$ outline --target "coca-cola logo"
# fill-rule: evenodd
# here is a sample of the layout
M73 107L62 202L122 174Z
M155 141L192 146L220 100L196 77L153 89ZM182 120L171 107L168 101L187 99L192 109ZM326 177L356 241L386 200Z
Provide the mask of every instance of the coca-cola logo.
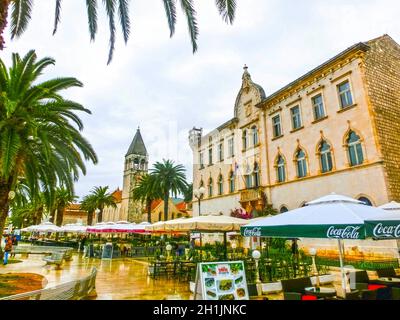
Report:
M328 228L327 233L327 238L346 239L358 239L359 237L359 231L360 227L358 226L348 226L344 228L335 228L335 226L332 226Z
M400 224L396 225L393 225L385 226L381 223L379 223L374 227L373 232L373 236L377 238L399 238L400 236Z
M244 236L247 237L261 237L261 228L259 227L256 227L252 228L246 228L243 233Z

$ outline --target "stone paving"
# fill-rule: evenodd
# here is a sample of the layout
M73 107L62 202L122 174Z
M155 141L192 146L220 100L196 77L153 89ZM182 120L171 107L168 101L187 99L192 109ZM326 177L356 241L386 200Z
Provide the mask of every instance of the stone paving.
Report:
M82 255L74 254L72 261L64 262L62 266L59 270L54 266L48 266L42 259L44 255L30 255L29 258L21 258L23 262L0 267L0 273L15 272L30 272L43 275L46 279L42 286L47 287L51 287L58 284L81 278L89 274L92 268L96 267L98 271L96 282L97 299L104 300L158 300L178 298L186 300L193 298L193 294L190 292L188 283L171 280L160 279L154 280L147 276L147 262L143 260L132 259L128 258L122 259L105 260L92 258L83 258ZM335 278L335 283L323 286L334 287L340 295L340 275L338 271L333 271ZM279 299L283 299L283 293L272 293L267 295L268 299L274 300Z

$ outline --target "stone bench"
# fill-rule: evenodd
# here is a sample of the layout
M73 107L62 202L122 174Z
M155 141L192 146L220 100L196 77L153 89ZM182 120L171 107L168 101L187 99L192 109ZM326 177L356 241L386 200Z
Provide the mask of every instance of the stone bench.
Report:
M46 264L54 264L58 266L56 267L60 267L63 262L64 258L65 260L64 253L62 252L53 252L50 256L46 256L42 259L48 263Z
M45 254L47 255L52 254L56 252L60 252L64 254L64 258L67 262L68 261L72 260L72 255L73 249L68 247L60 247L40 246L14 246L11 252L13 254L19 254L27 256L29 256L29 254Z

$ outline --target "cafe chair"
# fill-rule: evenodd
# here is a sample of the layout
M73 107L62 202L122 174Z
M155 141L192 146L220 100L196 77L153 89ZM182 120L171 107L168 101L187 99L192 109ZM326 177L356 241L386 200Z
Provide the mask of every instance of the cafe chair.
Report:
M394 278L400 278L400 276L397 275L395 269L392 267L387 267L389 268L385 268L377 269L376 271L379 278L385 278L383 277Z

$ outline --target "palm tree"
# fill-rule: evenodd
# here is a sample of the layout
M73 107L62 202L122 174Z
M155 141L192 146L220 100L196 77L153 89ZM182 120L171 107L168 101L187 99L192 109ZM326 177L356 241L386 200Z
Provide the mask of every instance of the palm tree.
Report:
M56 224L57 226L61 226L63 221L63 217L65 209L67 206L74 202L77 198L71 191L65 188L58 188L56 192L56 196L55 205L57 213ZM54 217L53 215L53 219L54 221Z
M11 4L11 38L20 37L26 29L31 18L31 14L33 6L33 0L0 0L0 50L4 49L4 40L3 33L7 23L7 16L8 10ZM110 34L108 64L112 61L116 37L116 15L118 15L123 36L125 43L129 40L130 31L129 0L102 0L107 15ZM197 52L197 38L199 33L197 24L196 11L194 7L194 0L178 0L186 19L191 40L193 53ZM91 41L94 41L97 33L98 0L86 0L86 5L88 20L89 32ZM215 0L218 11L226 23L232 24L235 18L236 6L236 0ZM170 33L170 37L174 36L176 21L176 0L163 0L163 3ZM55 13L53 35L56 33L60 20L61 8L61 0L55 0Z
M69 190L73 190L73 184L79 177L80 173L86 174L84 159L97 163L97 156L89 143L80 133L84 126L75 111L91 112L78 103L63 98L59 91L74 87L81 87L82 83L74 78L57 78L38 83L38 78L46 67L55 64L54 59L45 58L38 61L36 53L32 50L22 58L16 52L12 56L12 66L8 69L0 58L0 207L0 230L3 230L5 222L9 209L11 197L22 181L29 189L30 194L33 199L43 192L46 198L46 204L54 203L57 186L61 185Z
M87 225L90 226L91 226L93 222L93 218L95 211L97 208L95 198L96 197L92 194L88 195L86 195L83 199L81 203L81 209L86 211L88 212L87 221Z
M93 197L91 200L94 205L95 205L95 208L100 210L98 214L98 218L97 220L98 222L102 222L102 217L103 211L106 206L109 206L115 208L117 207L115 198L114 197L109 191L108 193L109 186L104 186L106 187L94 187L94 188L89 196Z
M136 187L133 189L132 194L133 199L146 203L147 219L150 224L151 222L151 205L154 200L162 198L163 195L154 187L156 180L154 175L143 175L140 180Z
M187 203L191 203L193 199L193 183L189 183L185 191L183 192L184 196L184 201Z
M186 180L185 169L183 165L174 165L174 162L170 160L163 160L163 162L156 162L153 169L151 171L151 175L154 175L155 182L154 186L154 191L163 195L164 207L164 220L167 221L168 219L168 210L169 206L168 204L170 193L171 193L175 196L180 193L184 193L188 186Z

